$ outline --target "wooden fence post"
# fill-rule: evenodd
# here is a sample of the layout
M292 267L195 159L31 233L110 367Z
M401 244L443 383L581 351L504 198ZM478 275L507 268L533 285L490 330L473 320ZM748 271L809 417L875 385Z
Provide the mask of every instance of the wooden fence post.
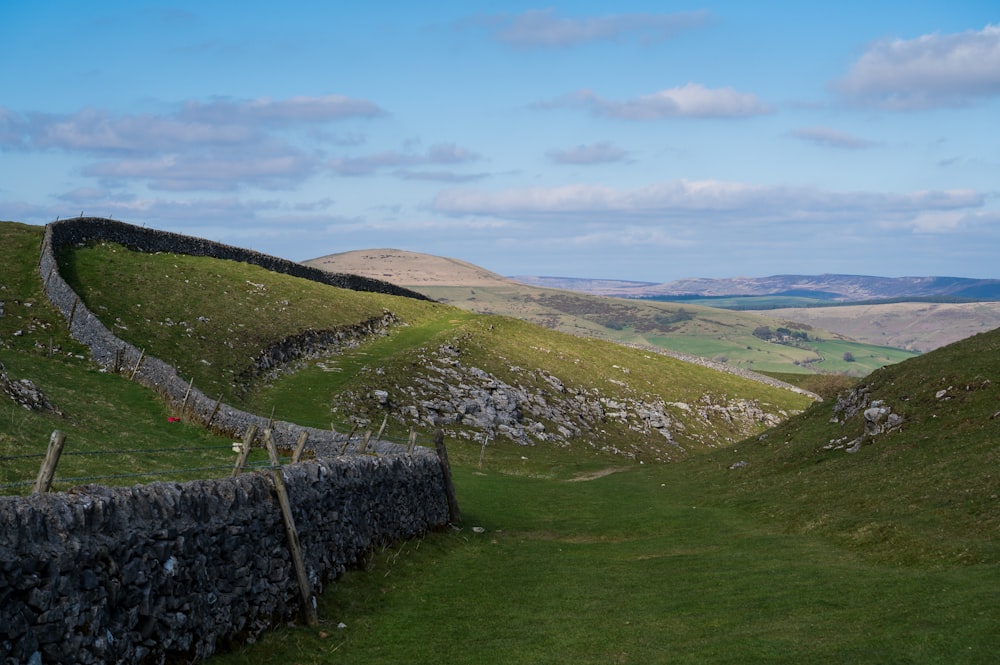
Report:
M409 436L407 452L408 454L412 455L413 449L415 445L417 437L416 429L411 428Z
M264 431L264 437L270 458L273 478L281 509L294 566L304 607L307 623L311 627L318 626L318 617L311 585L307 575L302 557L300 544L292 513L276 448L272 438L270 428Z
M72 307L68 321L67 328L72 331L72 326L75 315L77 308L80 303L79 296L76 296Z
M443 474L448 505L450 523L455 524L461 524L461 516L459 506L457 500L446 448L444 442L444 432L439 429L435 431L434 440L435 446Z
M211 423L218 411L220 407L221 401L223 396L221 392L220 394L207 421L206 420L205 428L208 429Z
M340 455L344 455L349 444L351 439L356 432L359 426L356 422L347 436L342 447L339 452Z
M484 432L484 438L479 459L478 466L481 469L483 465L487 446L488 445L489 435Z
M143 361L145 353L145 349L142 349L140 353L139 359L137 360L136 364L133 368L130 375L130 380L134 379L135 376Z
M388 416L387 414L384 418L376 436L375 441L376 445L380 441L386 427L387 423Z
M296 447L293 453L292 459L292 463L294 464L299 462L306 442L308 437L308 431L302 431L298 439Z
M243 438L243 443L235 466L232 473L232 477L238 476L242 471L246 464L250 449L252 445L256 432L257 426L254 424L250 424Z
M46 456L40 469L33 490L34 493L45 493L49 491L64 445L66 436L61 430L54 430L51 434Z
M182 402L181 409L181 417L186 417L187 406L193 385L194 377L192 377L189 383Z
M370 438L372 434L372 430L367 430L359 447L358 451L359 455L365 453Z

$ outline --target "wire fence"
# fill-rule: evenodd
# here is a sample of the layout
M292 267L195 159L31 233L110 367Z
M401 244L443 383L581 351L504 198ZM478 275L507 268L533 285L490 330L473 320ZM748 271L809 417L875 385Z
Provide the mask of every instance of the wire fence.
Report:
M235 441L228 444L191 447L171 447L83 450L63 450L63 441L59 442L57 451L52 449L56 436L61 432L55 431L47 452L0 455L0 469L12 462L19 462L26 476L29 460L42 460L37 479L25 479L0 482L0 494L15 492L29 486L39 486L43 476L47 476L42 493L51 485L72 486L95 482L117 484L124 480L137 480L169 476L184 480L217 477L228 471L235 473L262 470L271 467L271 462L265 458L253 460L248 459L256 434L249 429L242 441ZM61 457L94 458L129 455L136 456L152 455L171 456L176 454L207 454L216 458L198 466L169 466L163 458L151 462L146 469L125 472L105 473L101 471L68 476L56 476L55 472ZM381 429L374 440L407 445L412 449L417 437L413 429L408 442L386 434ZM294 453L281 448L279 455L282 460L299 461L304 442L304 436ZM218 463L218 453L223 450L236 455L237 459L224 464ZM357 448L363 452L372 432L368 431ZM345 439L344 448L351 442L353 433ZM269 431L265 430L264 437L270 437ZM81 463L82 468L87 469L87 464Z
M51 483L66 486L98 482L115 482L132 479L137 480L168 476L189 478L201 476L206 478L220 475L224 471L233 471L234 465L232 461L226 464L210 463L197 466L172 466L165 468L155 460L148 466L159 467L119 473L94 473L66 476L54 476L55 468L59 458L72 457L80 458L131 455L144 455L207 454L218 458L217 453L224 450L232 454L240 452L241 444L237 442L232 444L191 447L171 447L92 450L60 450L53 465ZM0 455L0 467L12 462L25 462L29 460L47 460L52 455L51 446L49 452L6 455ZM0 482L0 494L37 484L36 478ZM264 469L270 466L269 460L244 461L239 471Z

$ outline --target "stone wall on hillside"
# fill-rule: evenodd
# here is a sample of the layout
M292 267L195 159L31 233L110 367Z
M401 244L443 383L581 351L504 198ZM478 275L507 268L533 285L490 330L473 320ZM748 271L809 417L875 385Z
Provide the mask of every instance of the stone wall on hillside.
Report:
M279 622L294 618L301 608L300 594L270 471L223 479L114 488L89 486L66 493L0 498L0 664L172 663L197 662L220 649L252 638ZM374 456L359 455L313 460L283 468L307 574L316 591L375 548L448 524L449 515L442 468L435 452L419 447L413 455Z
M106 218L82 217L54 222L46 225L46 238L56 252L63 246L80 245L95 241L105 241L119 244L133 250L144 252L165 252L230 260L256 265L271 271L290 275L352 290L374 292L428 301L428 297L409 289L376 279L341 273L332 273L277 257L250 250L205 239L132 225Z
M318 451L339 449L345 435L328 430L304 427L284 421L271 422L268 418L243 411L207 395L180 377L174 367L156 358L147 356L139 349L114 335L84 304L59 271L58 257L61 247L81 245L98 240L114 242L139 251L159 251L243 261L288 274L341 287L427 299L421 295L384 282L348 275L336 275L251 251L196 238L139 227L101 218L79 218L52 223L46 226L39 263L39 270L46 296L66 318L71 336L88 347L94 360L109 371L127 371L133 380L158 392L176 409L183 407L187 417L225 435L240 437L252 423L261 433L269 423L278 447L293 447L303 431L309 432L308 447ZM262 371L271 368L280 360L303 356L324 344L345 344L372 335L383 334L395 320L390 313L378 318L320 336L308 335L301 340L283 340L270 349L263 349L257 363ZM399 446L377 441L373 446L374 452L399 452Z

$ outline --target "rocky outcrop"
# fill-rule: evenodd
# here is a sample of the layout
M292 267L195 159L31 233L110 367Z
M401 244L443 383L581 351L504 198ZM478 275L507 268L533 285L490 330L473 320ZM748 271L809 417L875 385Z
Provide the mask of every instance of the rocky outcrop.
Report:
M779 423L787 414L768 413L755 400L733 399L705 394L695 403L671 402L635 391L624 381L615 380L616 392L567 386L561 378L545 370L509 366L506 379L463 362L461 348L451 342L421 356L416 363L420 368L407 384L380 385L376 376L367 394L344 393L338 396L335 408L354 414L368 413L367 422L379 419L384 412L409 425L423 424L443 428L450 437L472 439L504 437L525 446L543 442L564 446L572 440L583 440L591 447L632 458L652 450L668 451L665 458L677 457L688 443L717 447ZM607 426L624 427L641 435L645 442L625 451L609 446L604 435Z
M872 439L884 433L898 429L905 423L903 417L897 413L883 400L872 400L868 385L843 392L839 395L833 409L830 422L843 425L850 419L861 413L864 426L863 435L854 438L844 437L832 440L822 448L825 450L843 450L849 453L858 452L863 444L872 442Z
M30 379L21 379L17 380L9 378L1 361L0 363L0 393L6 394L17 404L28 410L46 410L61 414L59 410L54 406L40 389L36 387Z

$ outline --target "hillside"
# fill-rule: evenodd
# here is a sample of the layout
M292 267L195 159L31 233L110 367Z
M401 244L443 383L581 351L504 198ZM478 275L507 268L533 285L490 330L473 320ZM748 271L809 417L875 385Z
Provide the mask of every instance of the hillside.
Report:
M898 561L929 560L962 563L1000 562L1000 550L993 535L1000 529L1000 446L996 446L1000 428L1000 329L983 333L876 372L836 399L817 405L762 436L718 455L726 467L739 464L738 472L728 474L733 497L759 506L770 518L792 530L823 532L847 546L877 552L880 557Z
M567 447L630 459L675 460L732 442L806 407L812 399L796 392L656 354L562 334L504 317L478 316L448 306L406 297L348 290L238 262L165 252L139 253L113 243L73 245L60 257L61 271L85 304L118 336L175 367L180 375L204 392L240 408L309 426L349 431L357 425L375 427L387 416L388 435L405 438L410 426L426 432L441 426L449 436L471 441L488 438L496 445ZM38 290L34 256L25 252L14 272L26 288ZM302 355L296 346L325 330L332 342ZM12 236L35 234L30 228L7 227ZM25 443L11 432L10 446ZM14 378L32 378L19 371Z
M739 312L692 304L596 296L570 291L529 286L504 279L467 263L427 255L386 250L337 254L310 261L306 264L338 271L363 270L362 274L410 287L435 299L474 312L512 316L559 331L701 358L731 367L759 372L848 374L856 376L864 375L881 366L916 355L878 342L861 343L847 336L766 312ZM767 337L754 332L767 329L795 331L799 336L777 334ZM423 281L417 283L408 282L417 273ZM428 265L427 269L414 269L419 265Z
M392 282L399 285L420 286L508 286L512 282L508 279L467 262L454 259L395 249L371 249L333 254L305 261L304 264L332 272L343 272Z

